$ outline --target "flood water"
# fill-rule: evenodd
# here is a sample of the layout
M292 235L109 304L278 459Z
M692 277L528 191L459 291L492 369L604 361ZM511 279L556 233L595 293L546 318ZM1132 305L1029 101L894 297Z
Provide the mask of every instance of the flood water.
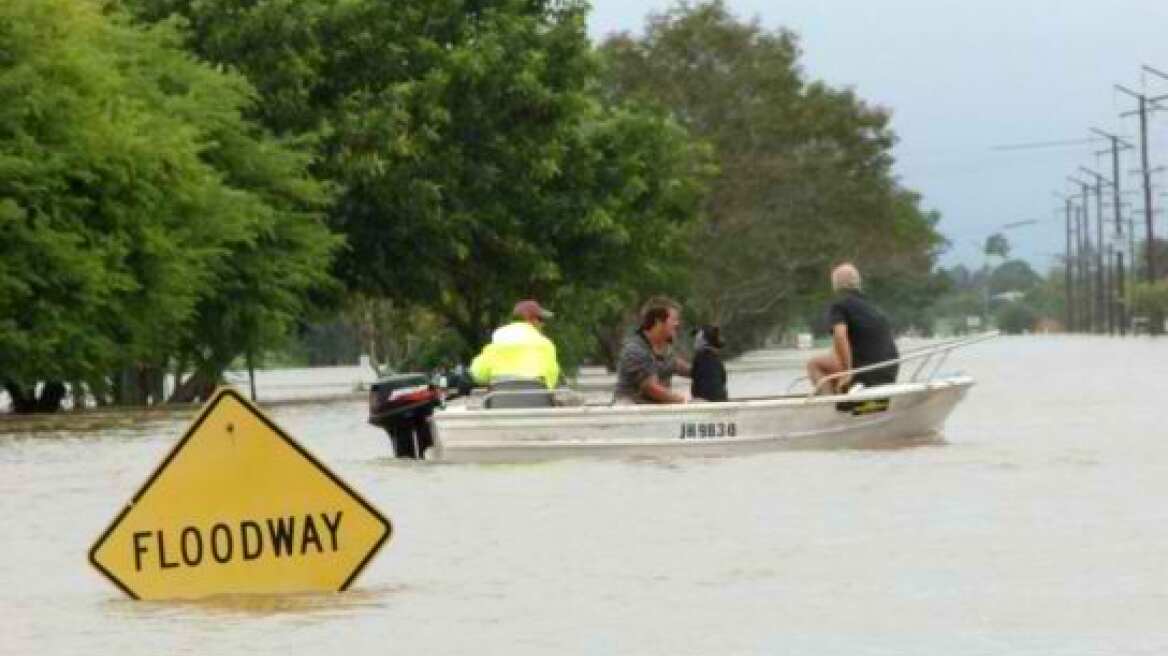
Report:
M347 593L172 603L130 601L86 562L88 549L186 428L190 413L154 416L137 425L82 431L42 431L0 435L0 654L457 654L478 653L523 654L1164 654L1168 643L1168 340L1073 337L1030 337L997 339L956 353L943 370L968 372L979 382L950 418L942 443L875 450L804 451L712 459L569 461L517 466L436 465L393 461L384 434L365 423L364 401L276 406L272 418L394 521L395 536ZM795 371L731 373L731 394L780 393Z

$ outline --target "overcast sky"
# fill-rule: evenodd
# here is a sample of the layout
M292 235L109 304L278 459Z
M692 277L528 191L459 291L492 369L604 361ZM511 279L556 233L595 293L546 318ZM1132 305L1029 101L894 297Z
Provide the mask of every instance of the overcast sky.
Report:
M1168 0L820 0L726 0L729 7L741 20L757 17L765 28L787 27L801 36L805 74L833 85L853 87L862 98L890 109L898 137L896 172L906 186L922 193L925 207L942 212L941 231L953 242L941 263L981 265L979 243L1002 224L1034 219L1042 222L1006 232L1017 254L1044 271L1065 246L1062 204L1052 193L1073 190L1066 178L1085 165L1111 177L1111 157L1096 155L1105 142L1028 150L999 150L1004 145L1089 138L1090 126L1138 140L1138 121L1118 115L1135 107L1135 100L1112 89L1116 83L1152 96L1168 94L1168 81L1140 71L1143 63L1168 73ZM645 16L673 5L665 0L593 0L590 33L595 40L618 31L642 32ZM1151 155L1153 167L1168 164L1168 111L1152 118ZM1138 155L1124 155L1121 188L1137 190ZM1168 207L1168 177L1157 173L1154 202ZM1164 236L1168 220L1159 215L1156 235ZM1142 207L1142 196L1129 199Z

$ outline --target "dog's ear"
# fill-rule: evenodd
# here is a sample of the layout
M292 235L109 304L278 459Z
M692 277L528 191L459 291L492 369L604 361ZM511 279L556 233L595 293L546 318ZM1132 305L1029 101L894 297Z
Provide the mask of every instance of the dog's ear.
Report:
M710 325L703 328L705 336L709 343L716 348L722 348L723 344L720 331L720 326L714 325Z

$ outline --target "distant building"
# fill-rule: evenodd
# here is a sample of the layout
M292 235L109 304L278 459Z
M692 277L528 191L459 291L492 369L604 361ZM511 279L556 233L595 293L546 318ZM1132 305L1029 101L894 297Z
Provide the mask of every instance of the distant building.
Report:
M993 295L991 298L996 301L1015 302L1022 300L1026 296L1025 292L1013 290Z

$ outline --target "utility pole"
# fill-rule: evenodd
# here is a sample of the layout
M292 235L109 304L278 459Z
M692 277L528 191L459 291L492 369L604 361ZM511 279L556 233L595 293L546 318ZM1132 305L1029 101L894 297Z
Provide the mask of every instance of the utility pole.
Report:
M1095 257L1095 294L1094 299L1096 310L1096 332L1114 333L1114 326L1111 310L1112 303L1109 297L1107 280L1105 268L1103 202L1102 188L1104 183L1103 175L1085 167L1079 166L1080 170L1095 178L1096 210L1096 223L1097 229Z
M1146 254L1146 278L1150 283L1156 280L1156 267L1153 241L1154 235L1153 219L1154 213L1154 207L1152 202L1151 181L1151 169L1149 164L1148 143L1148 122L1149 104L1153 109L1161 109L1157 102L1168 97L1164 95L1150 98L1143 94L1135 92L1120 85L1115 85L1116 89L1138 100L1138 109L1123 113L1124 117L1135 114L1139 115L1141 140L1141 169L1143 182L1145 222L1146 228L1146 242L1145 246ZM1144 70L1168 79L1168 75L1162 73L1145 65Z
M1081 202L1079 208L1080 218L1077 223L1077 229L1079 240L1079 263L1080 285L1083 312L1081 318L1081 324L1084 332L1092 332L1098 313L1098 309L1093 302L1094 295L1092 288L1090 254L1092 250L1089 228L1089 184L1077 178L1068 176L1067 180L1080 186Z
M1121 149L1128 149L1135 148L1131 144L1117 136L1092 127L1091 131L1108 139L1111 145L1110 151L1112 163L1113 213L1115 224L1115 236L1120 245L1114 250L1116 260L1114 266L1115 298L1113 313L1120 335L1126 335L1128 320L1127 316L1125 270L1123 247L1123 222L1120 183L1120 174L1119 153Z
M1073 241L1074 259L1071 265L1073 278L1074 298L1074 304L1076 308L1076 321L1074 327L1075 332L1083 332L1083 326L1088 322L1089 309L1083 302L1085 295L1083 269L1084 253L1081 227L1081 208L1071 200Z
M1069 196L1065 198L1066 244L1064 263L1066 318L1066 328L1069 333L1074 331L1076 321L1072 269L1072 202Z
M1078 303L1080 310L1079 324L1081 332L1089 333L1092 320L1092 308L1090 302L1091 295L1089 271L1089 245L1085 228L1087 218L1086 207L1079 204L1076 208L1076 228L1078 243L1077 273L1079 282L1078 287Z

